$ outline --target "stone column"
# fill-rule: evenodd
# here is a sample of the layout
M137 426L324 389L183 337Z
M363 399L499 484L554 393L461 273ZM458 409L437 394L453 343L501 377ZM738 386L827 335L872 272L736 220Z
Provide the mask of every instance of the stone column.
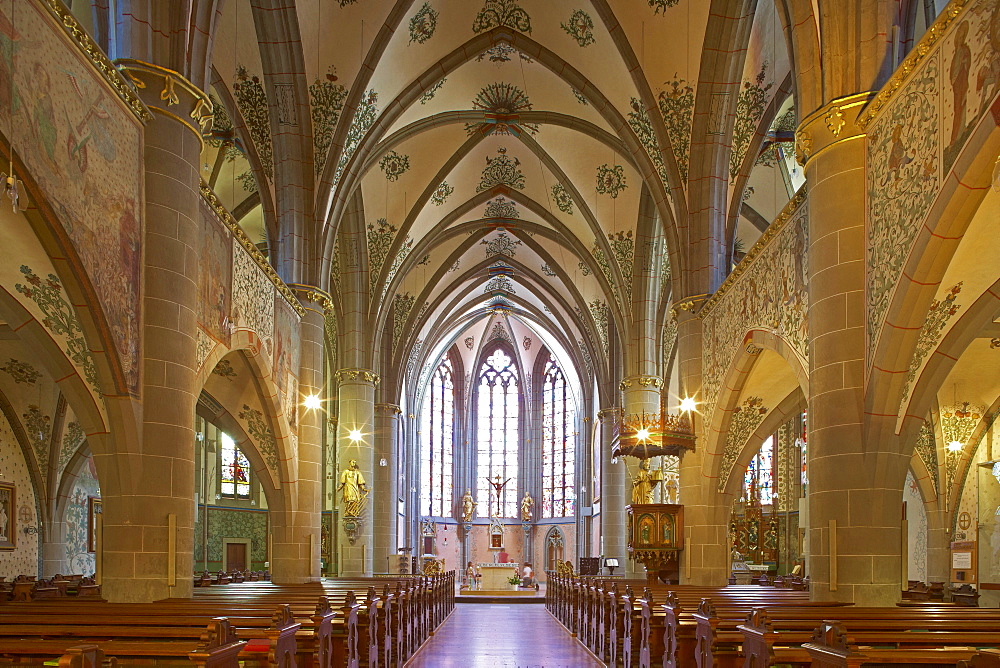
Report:
M699 439L695 451L683 454L680 463L680 496L684 503L685 525L684 548L680 558L680 575L682 583L709 586L725 586L729 573L729 560L727 524L729 514L728 501L717 492L717 479L706 477L704 471L708 468L705 451L704 422L696 410L691 414L694 430ZM700 320L694 315L694 299L679 302L676 316L678 324L678 367L682 395L701 401L703 333Z
M625 464L620 459L616 461L612 459L612 439L616 423L620 418L620 409L616 407L603 409L597 413L601 431L601 537L603 545L603 557L618 559L620 568L625 568L628 560L626 548L625 481Z
M340 477L352 460L357 461L362 475L371 492L363 510L357 518L348 517L340 492L335 492L337 505L340 510L340 524L337 529L341 556L339 563L341 576L370 576L373 571L374 536L373 529L373 501L379 492L378 488L372 488L375 480L374 419L374 404L375 388L379 381L378 375L370 370L353 368L337 370L336 375L339 384L337 441L339 466L335 481L339 487Z
M272 513L270 566L272 581L283 584L297 584L320 581L321 575L321 522L322 496L322 432L325 427L326 416L323 345L325 308L334 308L329 296L319 288L291 283L291 288L304 308L299 330L301 356L300 360L298 396L291 400L301 402L287 410L297 410L298 435L296 458L297 474L294 482L288 482L287 498L292 502L292 507L284 514ZM320 408L307 408L299 398L313 396L320 398Z
M388 572L390 561L396 553L397 541L397 512L398 466L396 457L399 423L402 411L398 405L381 403L375 405L374 455L375 459L375 476L371 502L373 515L374 546L373 567L376 572Z
M66 523L61 520L46 523L40 536L42 563L43 561L42 576L49 579L56 574L66 574L70 571L66 559Z
M864 397L866 340L865 293L866 216L865 135L855 120L871 95L867 93L836 99L805 118L796 133L797 151L809 184L809 233L808 266L810 355L809 360L810 389L808 423L810 552L808 564L812 599L850 601L860 605L892 605L898 600L900 588L900 483L910 460L874 443L866 443Z
M152 601L169 597L190 597L193 587L194 455L195 449L194 418L198 389L196 385L196 346L200 227L199 155L203 144L198 120L212 108L206 95L175 71L134 61L122 61L130 76L139 83L137 91L154 116L144 131L145 229L144 246L142 432L139 442L118 444L120 474L128 478L120 484L102 485L104 523L103 594L109 601Z

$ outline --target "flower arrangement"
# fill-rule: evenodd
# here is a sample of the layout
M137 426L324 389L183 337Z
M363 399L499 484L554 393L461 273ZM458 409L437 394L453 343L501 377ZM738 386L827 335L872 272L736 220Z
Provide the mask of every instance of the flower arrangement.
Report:
M521 585L522 581L519 575L515 574L507 579L508 583L511 585Z

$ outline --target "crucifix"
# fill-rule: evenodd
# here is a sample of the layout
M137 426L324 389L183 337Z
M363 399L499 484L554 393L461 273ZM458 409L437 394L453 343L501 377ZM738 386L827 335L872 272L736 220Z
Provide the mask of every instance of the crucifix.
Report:
M500 480L500 476L498 473L492 481L487 477L489 484L495 489L497 497L497 507L495 517L500 516L502 506L501 503L502 492L504 487L510 480L510 478L502 482Z

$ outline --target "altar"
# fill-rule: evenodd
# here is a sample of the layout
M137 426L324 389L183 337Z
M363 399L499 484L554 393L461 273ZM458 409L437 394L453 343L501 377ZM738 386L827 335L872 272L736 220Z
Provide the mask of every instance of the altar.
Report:
M476 566L481 574L479 586L480 591L508 591L512 588L508 581L509 578L520 573L518 563L480 563Z

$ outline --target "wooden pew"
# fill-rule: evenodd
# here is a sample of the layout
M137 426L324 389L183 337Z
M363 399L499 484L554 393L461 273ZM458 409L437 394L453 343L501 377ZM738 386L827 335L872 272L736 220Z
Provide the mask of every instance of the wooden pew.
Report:
M247 641L240 641L227 618L214 618L208 625L205 631L200 638L201 642L195 650L188 653L189 660L199 668L227 668L238 666L238 656L245 646Z

